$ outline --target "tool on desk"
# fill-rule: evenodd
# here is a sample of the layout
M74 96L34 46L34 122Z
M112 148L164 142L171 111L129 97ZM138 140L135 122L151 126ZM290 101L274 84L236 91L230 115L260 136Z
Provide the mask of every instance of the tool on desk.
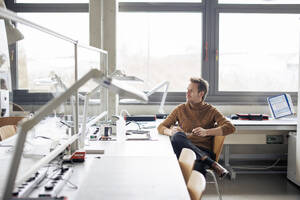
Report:
M166 119L168 116L168 114L156 114L156 119Z
M239 113L231 115L231 119L236 120L268 120L269 118L269 116L264 114L242 114Z
M127 130L126 132L126 136L127 140L147 140L151 139L150 131L144 130Z
M98 140L101 136L100 129L100 127L92 127L90 128L91 134L89 136L89 140L94 141ZM93 129L95 130L92 130Z
M102 136L98 139L101 141L116 141L116 138L113 138L109 136Z
M126 130L126 135L137 134L149 134L149 131L145 130Z
M109 125L103 125L103 128L104 136L109 137L112 133L112 127Z
M47 172L47 168L43 168L37 172L32 176L25 181L25 182L20 185L14 190L12 195L15 197L28 197L29 195L35 188L37 186L43 181L46 176Z
M84 162L85 160L85 154L86 154L85 150L77 150L71 155L65 155L63 158L63 162Z
M125 114L124 119L126 122L131 121L154 121L156 120L156 116L154 115L132 115L130 116L126 115Z
M150 134L133 134L129 135L126 135L126 140L150 140L151 138Z
M103 149L86 149L86 154L104 154L105 150Z
M62 189L71 176L73 169L68 167L62 167L62 168L51 176L50 181L44 186L44 190L39 194L39 197L56 197L58 194Z

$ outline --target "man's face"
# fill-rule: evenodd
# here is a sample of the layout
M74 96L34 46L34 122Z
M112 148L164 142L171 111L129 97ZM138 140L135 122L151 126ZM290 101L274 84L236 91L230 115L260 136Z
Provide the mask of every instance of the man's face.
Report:
M202 100L204 93L203 91L199 92L198 91L198 84L196 83L190 83L188 86L186 96L187 102L195 104L196 103L200 103Z

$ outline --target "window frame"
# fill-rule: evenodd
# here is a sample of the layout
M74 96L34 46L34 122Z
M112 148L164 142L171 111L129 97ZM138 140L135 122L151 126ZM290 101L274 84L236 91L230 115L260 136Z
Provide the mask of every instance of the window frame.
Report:
M214 48L218 50L219 46L219 13L257 13L280 14L300 14L300 4L217 4L217 0L212 0L213 6L216 11L216 16L215 33L215 39L216 43ZM211 60L212 66L212 71L210 75L214 74L215 78L213 83L210 82L211 92L209 96L211 102L226 104L245 105L249 104L262 105L267 105L267 97L284 93L282 92L222 92L218 91L218 82L219 66L214 59L215 53ZM293 101L295 104L297 101L297 92L287 92L290 94Z
M17 48L19 47L15 44L9 46L10 55L14 59L10 59L11 73L12 84L13 94L13 102L22 105L43 105L50 101L54 96L50 93L31 93L27 90L22 90L17 88L18 84L18 71L17 64L18 57ZM74 13L79 12L89 12L89 5L86 3L17 3L13 0L5 0L6 7L11 10L18 13L48 12L48 13L55 12L61 12L65 13L70 12Z
M283 92L224 92L218 91L218 80L219 66L215 59L216 54L219 47L219 13L262 13L285 14L300 14L300 4L218 4L218 0L202 0L202 2L197 3L175 3L169 2L165 3L143 2L119 2L119 12L203 12L202 31L202 53L202 77L208 81L210 85L210 89L206 101L218 105L250 105L248 104L262 105L267 104L266 97L276 95ZM40 4L36 3L15 3L15 1L5 0L7 8L16 12L88 12L90 6L86 3L65 3L61 4L53 3ZM10 51L15 59L11 60L11 66L14 95L14 101L19 104L25 105L34 104L42 105L49 101L49 93L38 93L40 97L37 99L34 94L26 92L17 89L17 81L18 74L16 66L17 54L17 45L10 45ZM173 105L180 103L185 102L185 92L169 92L166 100L166 104ZM162 92L157 92L150 97L149 105L159 104ZM296 102L297 96L297 92L289 92L294 102Z

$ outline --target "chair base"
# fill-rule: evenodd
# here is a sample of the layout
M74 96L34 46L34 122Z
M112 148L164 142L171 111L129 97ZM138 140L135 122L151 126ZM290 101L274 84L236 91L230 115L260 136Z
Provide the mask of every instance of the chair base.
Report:
M205 170L207 171L207 173L211 175L214 180L214 182L206 182L209 183L214 183L215 185L215 187L219 197L219 200L222 200L222 196L219 190L219 188L217 180L214 172L212 171L214 170L209 169Z

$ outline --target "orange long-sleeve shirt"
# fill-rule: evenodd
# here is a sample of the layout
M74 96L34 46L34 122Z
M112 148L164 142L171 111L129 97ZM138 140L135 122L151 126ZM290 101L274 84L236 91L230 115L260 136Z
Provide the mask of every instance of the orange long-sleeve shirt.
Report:
M235 132L235 128L230 121L227 120L216 108L211 105L207 103L192 104L186 103L180 105L176 107L168 117L158 126L158 131L160 134L164 134L164 130L174 125L178 122L179 127L186 133L191 133L194 128L201 127L205 129L215 128L216 126L221 127L224 136ZM212 146L213 136L208 136L204 137L192 135L188 134L187 136L191 141L195 145L206 148L212 151Z

